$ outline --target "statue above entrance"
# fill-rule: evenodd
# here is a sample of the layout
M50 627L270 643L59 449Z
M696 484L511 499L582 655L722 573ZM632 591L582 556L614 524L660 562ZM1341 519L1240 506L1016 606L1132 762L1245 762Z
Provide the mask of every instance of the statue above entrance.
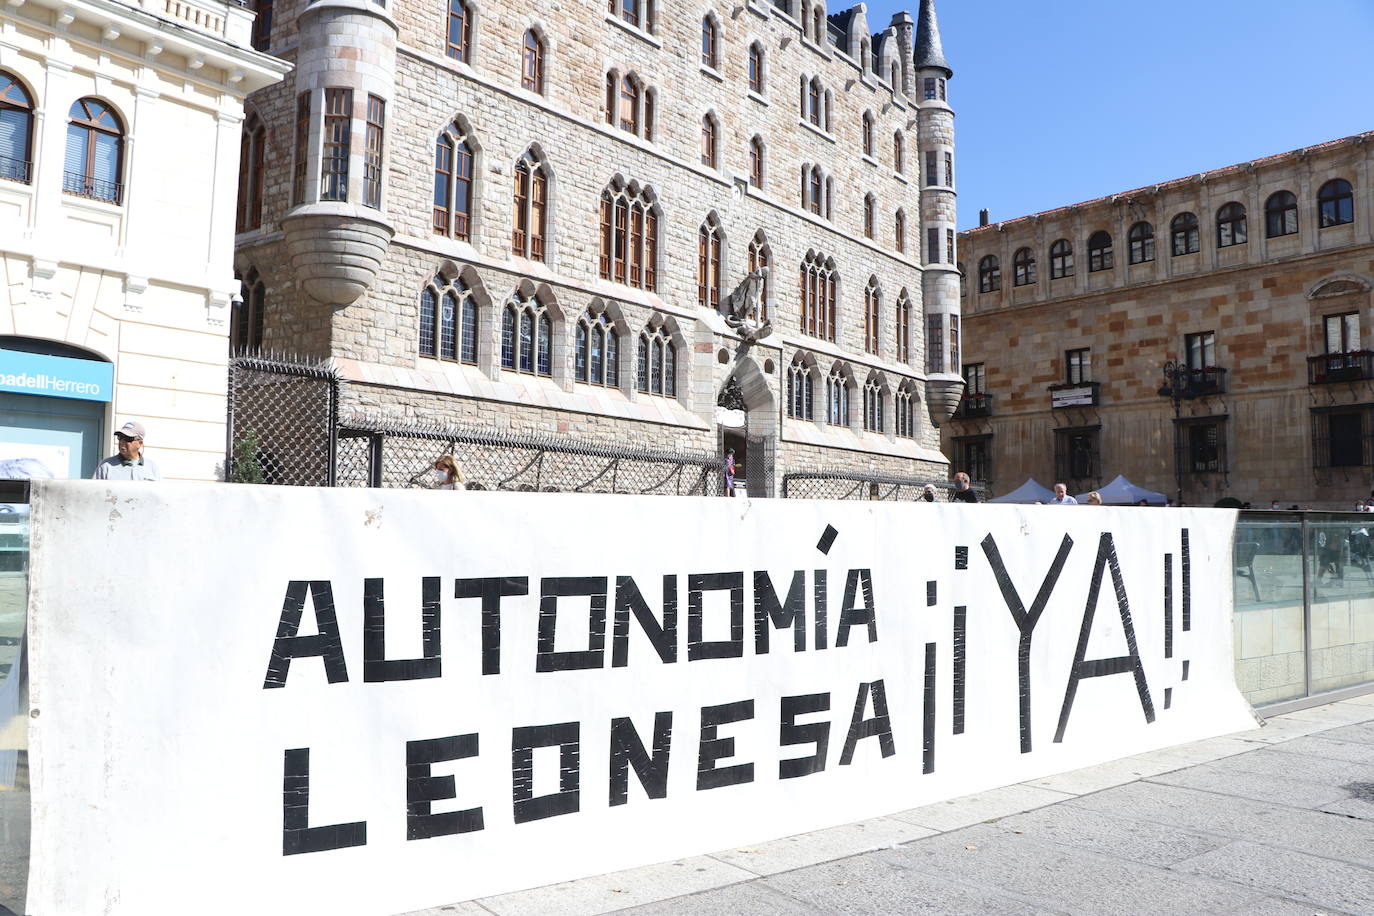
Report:
M727 325L738 332L746 344L752 344L772 333L771 322L762 316L763 308L762 296L769 269L764 267L750 272L739 286L724 299L723 309Z

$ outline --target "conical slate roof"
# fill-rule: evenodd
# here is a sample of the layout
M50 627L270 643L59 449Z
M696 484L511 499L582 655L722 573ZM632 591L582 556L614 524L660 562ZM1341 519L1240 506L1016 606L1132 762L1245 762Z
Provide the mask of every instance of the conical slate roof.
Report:
M944 56L935 9L934 0L921 0L919 15L915 37L914 62L917 70L934 68L944 70L948 76L952 77L952 71Z

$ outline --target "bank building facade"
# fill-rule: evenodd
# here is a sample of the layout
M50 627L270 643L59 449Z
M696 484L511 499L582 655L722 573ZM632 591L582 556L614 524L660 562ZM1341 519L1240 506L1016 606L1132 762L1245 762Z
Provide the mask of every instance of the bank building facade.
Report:
M803 0L659 6L651 0L510 4L471 0L425 5L407 0L280 0L259 6L255 47L295 66L284 82L251 95L244 124L235 263L244 302L235 311L230 343L239 352L278 352L331 361L344 379L339 414L373 420L719 456L731 448L750 495L775 495L785 472L836 472L876 478L945 478L938 428L960 401L959 280L956 266L953 108L933 0L884 24L868 23L864 5L833 13Z

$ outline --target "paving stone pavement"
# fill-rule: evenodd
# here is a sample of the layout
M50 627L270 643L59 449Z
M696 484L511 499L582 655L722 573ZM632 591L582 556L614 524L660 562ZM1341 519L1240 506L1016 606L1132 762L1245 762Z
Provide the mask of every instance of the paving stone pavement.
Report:
M1313 916L1317 914L1374 914L1374 694L1271 718L1261 729L1155 752L884 817L740 849L416 912L406 916L572 916L616 912L638 916L791 914L1245 914L1249 916Z

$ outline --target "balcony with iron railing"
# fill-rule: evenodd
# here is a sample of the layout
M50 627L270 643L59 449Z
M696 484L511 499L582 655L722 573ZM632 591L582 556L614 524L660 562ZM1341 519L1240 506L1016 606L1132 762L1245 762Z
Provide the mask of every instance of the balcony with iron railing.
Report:
M122 187L121 183L99 179L81 172L64 171L63 192L76 196L119 204L122 198Z
M1309 385L1318 385L1374 379L1374 350L1355 350L1346 352L1322 354L1308 357L1308 367Z
M27 184L31 182L31 162L4 156L0 156L0 179L18 182Z
M1188 368L1184 379L1185 385L1185 393L1189 392L1194 396L1203 396L1215 394L1222 394L1226 392L1227 369L1214 366L1207 366L1200 368Z
M956 420L983 418L992 416L993 396L982 392L965 392L952 418Z

